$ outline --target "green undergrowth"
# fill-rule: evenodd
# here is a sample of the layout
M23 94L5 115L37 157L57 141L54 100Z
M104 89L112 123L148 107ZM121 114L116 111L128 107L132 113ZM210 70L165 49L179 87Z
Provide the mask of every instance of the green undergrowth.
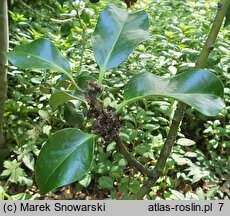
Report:
M226 108L215 117L206 117L191 108L187 109L178 137L164 170L163 174L146 199L165 199L172 200L195 199L199 200L210 199L230 199L230 193L230 119L230 87L229 83L230 37L230 26L220 31L216 45L207 62L206 67L220 78L225 87L225 97ZM0 199L44 199L39 194L34 177L34 165L41 146L46 139L57 130L68 127L84 128L85 131L90 131L91 122L85 122L79 125L74 124L69 117L65 115L65 106L59 106L57 110L52 110L49 104L49 99L53 91L61 85L67 85L66 77L58 75L49 71L29 70L19 70L13 66L9 66L8 81L8 99L6 104L5 113L6 124L5 129L9 150L0 153L0 158L4 166L0 176ZM196 60L207 36L216 11L217 1L176 1L168 0L150 1L145 0L137 3L133 10L145 9L149 16L150 26L150 39L137 46L129 58L118 67L107 72L102 86L105 90L101 96L102 104L109 109L114 110L122 102L123 88L132 75L147 71L167 77L180 73L189 68L193 68ZM83 48L83 59L81 67L81 73L94 77L98 77L98 67L95 62L91 45L90 36L94 29L100 11L108 1L101 1L96 5L84 0L76 6L79 10L85 30L84 41L82 37L82 30L74 10L69 3L62 7L55 1L49 0L44 4L38 0L32 3L23 1L27 6L15 3L10 6L10 48L41 37L49 38L61 51L71 63L77 74ZM124 108L121 114L122 124L120 131L121 138L127 148L139 161L147 166L154 167L171 124L172 114L175 108L175 103L172 99L158 98L151 102L144 99L134 103L130 108ZM90 173L81 180L71 185L74 196L69 196L63 198L118 199L132 199L145 179L136 169L128 167L125 158L116 151L115 143L106 143L98 137L96 149L96 155ZM86 107L80 107L77 103L69 106L74 106L76 111L83 110L82 117L86 118ZM48 198L55 198L55 194L63 193L61 188L49 194ZM124 4L118 1L112 2L124 8Z

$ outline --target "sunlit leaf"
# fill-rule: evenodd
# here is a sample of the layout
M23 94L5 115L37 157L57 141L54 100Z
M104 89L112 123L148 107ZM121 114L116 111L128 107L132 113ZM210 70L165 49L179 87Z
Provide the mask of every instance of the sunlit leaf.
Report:
M180 101L188 105L194 107L198 111L208 116L213 116L219 113L225 106L223 100L223 96L224 88L222 83L215 75L210 72L206 70L198 69L194 69L187 72L171 77L161 77L147 72L139 74L132 78L127 84L124 91L124 97L125 101L122 103L118 109L119 110L125 105L129 103L133 102L142 98L151 98L154 96L170 97Z
M176 143L182 146L189 146L197 144L192 140L185 138L181 138L179 139L178 139Z
M121 9L112 4L108 4L102 11L99 18L96 28L92 36L92 42L94 54L97 62L103 72L100 76L98 80L102 79L104 71L108 69L116 66L123 62L130 54L135 46L143 40L147 40L149 36L148 27L148 16L146 12L142 11L130 14L124 10Z
M200 167L193 164L191 164L189 168L185 169L190 172L187 175L192 177L192 183L198 182L201 179L208 176L209 174L210 176L210 171L208 171Z
M171 189L169 189L172 194L170 195L170 199L175 200L184 200L184 198L185 198L183 194L178 191Z
M70 64L60 52L57 48L57 47L53 45L50 40L43 38L34 41L30 43L21 45L13 49L14 50L6 54L6 55L11 63L22 69L52 69L52 70L61 72L67 75L68 77L70 74Z

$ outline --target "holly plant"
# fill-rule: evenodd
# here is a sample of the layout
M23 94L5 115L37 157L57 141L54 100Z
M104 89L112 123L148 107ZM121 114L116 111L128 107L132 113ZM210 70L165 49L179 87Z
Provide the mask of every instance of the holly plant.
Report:
M135 47L142 42L149 39L149 29L148 16L145 11L132 12L128 12L112 4L108 4L101 12L94 32L93 33L91 39L94 55L99 68L98 78L88 75L84 75L81 71L77 73L71 70L70 64L53 43L48 38L40 38L29 43L18 46L6 55L11 63L21 69L40 69L61 74L68 78L70 87L64 88L59 88L53 91L49 101L51 108L55 110L60 106L63 105L71 110L71 101L77 101L82 104L82 107L87 107L87 121L91 123L91 133L85 132L79 129L79 123L84 119L81 112L73 112L72 118L74 127L61 129L50 136L43 145L37 159L35 169L36 181L42 195L56 188L69 184L82 179L90 170L94 158L95 146L101 143L97 143L98 137L102 137L105 142L115 142L118 150L126 159L130 166L136 167L141 173L149 178L150 187L161 175L166 161L169 156L172 145L168 147L170 140L175 141L178 128L182 117L177 121L177 116L183 116L185 110L187 106L192 107L199 112L207 116L216 116L225 106L223 99L224 87L219 78L214 74L200 65L192 69L186 70L181 73L168 77L164 77L156 75L154 69L150 72L144 72L134 75L126 84L123 90L123 100L116 109L112 110L103 107L103 102L101 98L102 93L106 91L103 87L103 82L107 71L118 66L127 59ZM133 103L143 99L150 101L160 97L165 98L170 98L178 102L177 106L167 140L162 150L155 169L151 169L137 160L128 150L120 138L119 129L125 120L121 118L123 110ZM150 190L145 188L141 188L138 198L142 198Z

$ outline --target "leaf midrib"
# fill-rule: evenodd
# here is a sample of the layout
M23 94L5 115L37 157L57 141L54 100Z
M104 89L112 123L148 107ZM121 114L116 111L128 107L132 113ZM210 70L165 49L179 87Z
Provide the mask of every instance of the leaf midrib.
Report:
M20 52L26 55L29 55L35 58L39 58L38 59L46 62L50 64L56 68L60 69L58 70L66 74L69 74L67 70L64 69L58 65L51 62L46 59L41 57L34 54L19 50L19 51L16 52L20 53Z
M164 94L146 94L146 95L134 97L130 99L125 100L119 105L117 110L119 110L116 112L119 112L123 106L124 107L126 105L134 102L141 99L153 96L165 97L172 98L176 100L182 101L182 102L190 106L195 107L190 103L186 102L188 101L183 101L181 100L183 99L179 99L173 96L168 95ZM220 96L214 94L202 93L204 94L200 93L170 93L176 95L176 94L179 95L184 95L188 94L193 95L201 95L205 97L206 96L208 96L206 95L213 97L211 96L215 96L223 101L222 100ZM224 108L223 106L222 108ZM197 109L199 110L201 109ZM198 111L200 112L202 111ZM221 108L220 109L221 111Z
M122 102L123 103L128 104L126 103L130 103L134 101L142 99L142 98L154 96L167 97L173 98L177 100L178 99L174 97L166 94L148 94L141 96L137 96L130 99L128 99ZM176 95L176 94L179 95L200 95L205 96L209 95L211 96L215 96L219 98L222 98L219 96L214 94L202 93L170 93Z
M101 70L105 71L106 69L106 67L108 63L114 48L115 47L118 40L122 32L128 18L129 14L127 12L127 16L123 23L123 24L118 33L116 39L115 39L113 44L107 56L107 58L106 58L102 67Z

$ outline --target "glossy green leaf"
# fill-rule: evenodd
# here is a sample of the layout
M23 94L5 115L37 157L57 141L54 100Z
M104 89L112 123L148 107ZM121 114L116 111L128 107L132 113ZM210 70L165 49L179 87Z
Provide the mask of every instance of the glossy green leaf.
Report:
M124 97L125 101L122 103L118 109L119 110L126 104L137 100L142 98L156 96L170 97L185 103L190 106L194 107L198 111L208 116L213 116L217 114L225 107L222 97L223 97L224 88L222 82L212 73L208 71L200 69L194 69L187 72L171 77L161 77L147 72L139 74L132 78L127 84L124 91Z
M45 194L50 191L56 188L76 181L81 179L85 175L86 175L91 166L93 158L94 150L94 139L93 135L87 134L77 129L72 128L68 128L59 131L53 134L46 142L42 148L38 157L35 169L36 181L39 187L41 194Z
M50 105L53 110L54 108L54 110L58 108L58 106L62 105L64 103L70 100L79 100L83 102L85 102L84 97L82 95L76 96L68 93L64 91L59 90L55 92L51 95L49 102Z
M21 45L16 47L12 52L6 53L6 55L11 63L22 69L52 69L52 70L61 72L69 76L70 70L70 65L69 63L53 43L50 42L50 40L43 38L34 41L30 43Z
M96 28L92 36L92 44L95 57L97 62L100 67L101 73L99 79L101 81L105 71L118 65L124 61L130 54L136 45L142 41L147 40L149 36L148 27L148 16L146 12L142 11L130 14L124 10L121 9L112 4L108 4L103 10L100 15Z

